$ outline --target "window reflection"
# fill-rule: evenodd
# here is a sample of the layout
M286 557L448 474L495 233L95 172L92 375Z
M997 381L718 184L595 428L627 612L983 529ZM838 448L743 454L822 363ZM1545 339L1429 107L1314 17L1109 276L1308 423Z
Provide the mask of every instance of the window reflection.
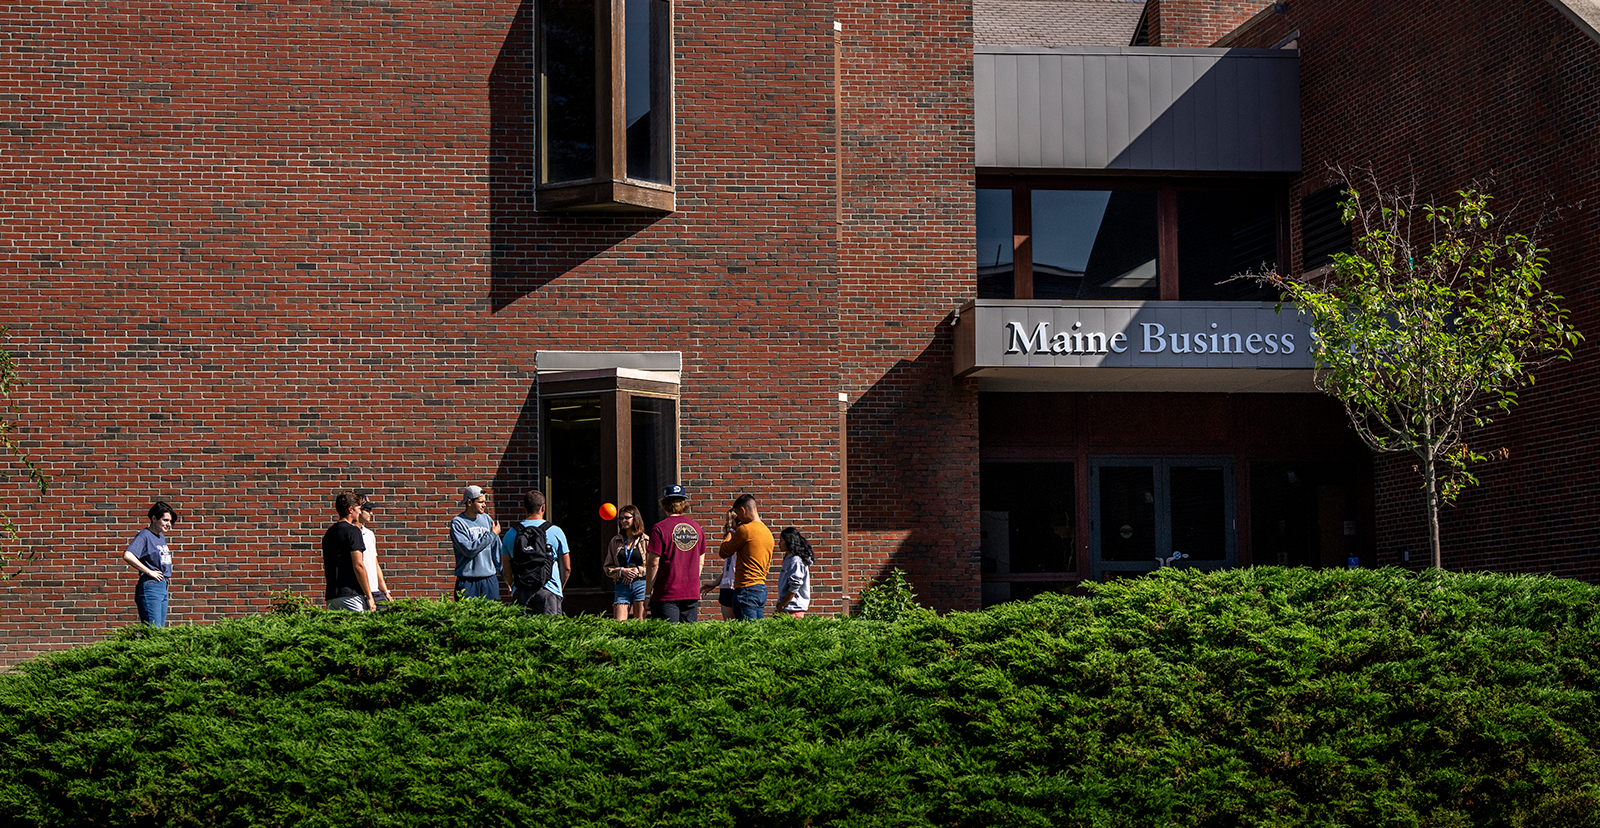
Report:
M1159 298L1157 207L1154 191L1033 190L1032 199L1033 296L1038 299L1146 300Z
M632 396L630 403L632 438L632 502L640 509L647 526L652 526L667 516L661 512L658 496L667 485L677 482L676 402L671 399L640 396Z
M1009 299L1014 297L1012 191L1008 189L979 189L977 193L977 243L976 254L978 298L995 299Z
M544 134L542 173L545 183L593 179L597 174L597 125L595 103L596 58L595 47L595 0L543 0L539 8L542 67L541 112Z
M625 113L628 177L660 183L670 183L670 146L658 124L667 111L666 102L670 93L670 74L668 67L670 8L666 0L627 0L625 7Z
M601 500L601 447L602 443L601 400L599 396L546 398L543 402L547 519L560 525L568 539L572 570L570 585L577 587L600 586L600 556L605 533L604 521L600 520L593 505Z

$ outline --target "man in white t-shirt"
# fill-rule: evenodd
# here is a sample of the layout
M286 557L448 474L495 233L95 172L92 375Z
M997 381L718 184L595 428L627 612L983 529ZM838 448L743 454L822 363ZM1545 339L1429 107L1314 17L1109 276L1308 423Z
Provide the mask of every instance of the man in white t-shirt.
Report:
M387 602L392 596L377 558L375 534L372 528L376 526L375 512L377 504L365 495L360 495L357 524L362 534L365 544L363 560L373 607L378 609L380 602Z

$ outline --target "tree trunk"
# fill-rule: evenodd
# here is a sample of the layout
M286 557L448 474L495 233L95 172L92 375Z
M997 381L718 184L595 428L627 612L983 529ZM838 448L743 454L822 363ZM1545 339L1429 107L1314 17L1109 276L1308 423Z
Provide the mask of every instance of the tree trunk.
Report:
M1424 471L1426 482L1426 506L1428 522L1428 535L1432 566L1436 570L1442 569L1438 518L1439 504L1435 453L1430 445L1424 457Z

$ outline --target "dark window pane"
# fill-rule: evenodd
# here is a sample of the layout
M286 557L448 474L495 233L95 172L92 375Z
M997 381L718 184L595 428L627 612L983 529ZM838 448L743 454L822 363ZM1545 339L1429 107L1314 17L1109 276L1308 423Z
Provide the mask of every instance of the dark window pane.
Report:
M1032 199L1033 297L1040 299L1146 300L1159 298L1157 211L1154 191L1033 190Z
M1197 467L1172 466L1170 470L1170 484L1172 551L1183 553L1186 558L1198 561L1219 561L1227 558L1227 524L1225 480L1223 468L1219 466Z
M1343 222L1339 202L1344 199L1345 184L1334 184L1304 197L1301 202L1302 270L1311 270L1331 263L1333 254L1353 252L1351 228Z
M544 400L545 494L547 498L547 518L561 527L569 540L572 570L570 585L577 587L601 586L600 558L602 540L615 532L599 517L597 509L601 502L601 398L597 396L548 398Z
M644 517L647 529L664 518L658 500L660 493L667 485L677 482L676 429L675 400L634 395L631 399L632 439L632 499Z
M1254 281L1225 281L1245 271L1264 272L1277 267L1277 199L1272 193L1259 191L1207 191L1178 193L1179 299L1194 301L1271 301L1277 298L1276 292Z
M594 178L597 173L595 10L594 0L542 0L539 6L539 48L542 64L543 181L550 183Z
M1002 582L989 578L1018 573L1060 573L1076 571L1074 468L1072 463L980 463L980 541L983 606L990 606L1012 600L1021 600L1046 591L1063 591L1068 587L1065 581L1031 582Z
M1154 563L1157 554L1155 532L1156 507L1154 469L1149 466L1101 466L1099 471L1101 558L1106 561L1133 561Z
M628 177L660 183L669 183L670 158L669 126L663 120L670 88L670 5L664 0L627 0L625 7L625 107Z
M1013 256L1013 226L1012 193L1011 189L978 189L977 194L977 242L976 257L978 298L1011 299L1014 294Z
M1346 528L1354 529L1354 497L1351 485L1352 470L1346 465L1319 463L1258 463L1251 466L1251 487L1252 539L1255 563L1264 565L1344 567L1348 557L1359 554L1356 535L1345 535Z
M1075 572L1074 468L1072 463L982 463L980 467L980 506L988 525L1005 525L1004 537L985 538L982 570L993 573Z

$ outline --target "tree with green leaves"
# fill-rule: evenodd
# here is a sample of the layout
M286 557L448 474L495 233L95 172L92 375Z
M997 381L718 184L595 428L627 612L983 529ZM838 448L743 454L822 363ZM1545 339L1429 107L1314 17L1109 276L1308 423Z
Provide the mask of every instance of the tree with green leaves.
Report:
M10 397L22 382L12 355L4 346L4 341L10 337L9 329L0 325L0 445L5 451L5 462L0 464L0 479L8 480L16 473L25 474L29 481L38 488L41 496L48 491L49 479L38 465L26 456L14 435L16 424L11 417L18 411ZM19 532L4 504L0 502L0 533L9 544L18 540ZM22 553L8 551L0 559L0 563L7 563L25 557ZM0 570L0 581L9 578L9 574Z
M1470 429L1482 427L1516 403L1518 391L1534 382L1534 370L1555 359L1570 360L1572 348L1580 339L1558 297L1542 287L1547 261L1535 238L1507 230L1488 208L1493 197L1473 189L1458 191L1455 205L1417 207L1415 194L1385 193L1375 182L1370 199L1350 186L1342 203L1343 219L1355 233L1354 252L1334 254L1331 271L1296 281L1272 272L1260 277L1311 319L1316 387L1340 401L1359 435L1376 452L1413 452L1419 461L1432 566L1441 569L1438 514L1441 504L1452 504L1465 487L1479 483L1470 467L1504 451L1485 451L1467 442Z

